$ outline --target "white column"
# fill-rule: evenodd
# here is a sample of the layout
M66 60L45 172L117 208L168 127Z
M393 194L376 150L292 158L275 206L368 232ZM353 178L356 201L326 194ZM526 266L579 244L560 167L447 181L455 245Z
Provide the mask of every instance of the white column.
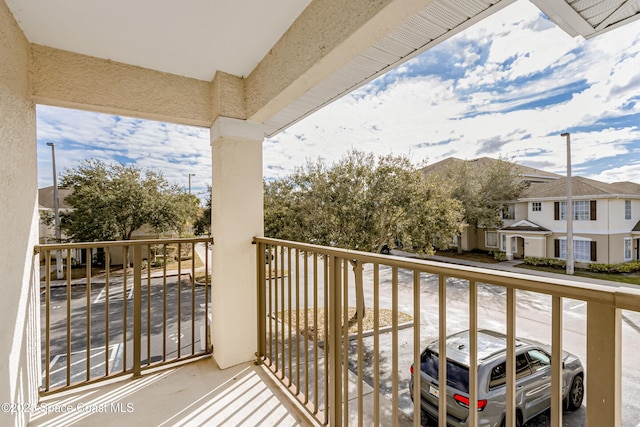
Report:
M254 359L257 346L257 312L255 247L252 243L253 236L263 236L263 202L262 147L264 133L263 126L241 120L221 117L214 122L211 131L212 159L212 235L214 239L212 265L212 321L211 336L213 347L213 357L222 369Z
M506 234L505 245L505 253L507 260L513 260L512 235Z

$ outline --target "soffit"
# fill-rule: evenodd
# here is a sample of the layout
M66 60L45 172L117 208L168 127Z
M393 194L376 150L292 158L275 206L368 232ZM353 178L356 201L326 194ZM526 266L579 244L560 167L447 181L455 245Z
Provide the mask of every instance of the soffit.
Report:
M290 26L312 0L180 0L120 0L98 1L5 0L26 36L30 42L86 55L207 81L211 81L217 69L238 76L247 76Z
M274 115L265 123L272 135L309 115L323 106L345 95L452 36L462 31L482 19L514 2L514 0L435 0L403 24L389 33L305 94Z
M566 0L562 1L556 0L530 0L537 6L553 21L566 32L573 36L581 35L586 38L592 38L602 33L621 26L640 18L640 0Z

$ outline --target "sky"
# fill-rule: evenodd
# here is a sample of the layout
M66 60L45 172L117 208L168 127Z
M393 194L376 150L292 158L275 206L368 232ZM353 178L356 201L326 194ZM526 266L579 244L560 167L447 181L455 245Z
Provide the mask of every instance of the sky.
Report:
M505 158L524 165L562 174L566 172L566 140L560 133L571 132L572 174L607 182L628 181L640 182L640 20L589 40L568 36L527 0L520 0L515 3L324 108L264 142L263 171L266 180L285 176L308 161L321 159L329 165L353 149L380 154L407 154L416 164L425 161L430 164L452 156L464 159L483 157ZM55 142L58 173L77 166L82 159L97 158L110 162L134 163L139 166L161 171L168 180L186 189L191 172L193 194L202 195L211 179L211 153L208 129L44 106L37 106L39 187L52 185L51 149L45 143Z

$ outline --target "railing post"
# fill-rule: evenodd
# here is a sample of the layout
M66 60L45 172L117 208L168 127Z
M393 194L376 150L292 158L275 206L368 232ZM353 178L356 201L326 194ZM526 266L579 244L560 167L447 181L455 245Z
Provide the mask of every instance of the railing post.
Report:
M137 378L141 376L141 352L142 330L141 331L142 316L141 312L142 306L141 298L142 294L141 285L142 281L141 277L142 273L142 250L141 245L134 245L134 293L133 334L133 377Z
M329 424L333 427L338 427L342 425L342 362L341 357L342 335L341 316L342 312L341 289L341 258L332 255L329 259L330 266L329 285L329 337L324 341L328 344L325 348L325 357L329 357Z
M591 427L600 426L620 427L621 421L621 311L613 306L592 302L587 302L587 344L586 383L589 387L586 393L587 403L586 425Z
M258 311L257 322L257 329L258 333L257 342L257 353L256 355L259 361L262 361L266 354L266 288L265 255L267 258L265 243L255 242L256 246L257 290Z

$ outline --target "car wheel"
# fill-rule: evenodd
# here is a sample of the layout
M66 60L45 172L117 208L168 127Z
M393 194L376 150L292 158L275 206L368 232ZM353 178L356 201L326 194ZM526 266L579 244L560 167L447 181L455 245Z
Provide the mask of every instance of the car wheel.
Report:
M521 427L522 425L521 416L519 412L518 412L516 416L516 427ZM500 427L505 427L506 425L506 418L507 417L503 418L502 422L500 425Z
M583 401L584 395L584 388L583 379L581 375L576 375L573 380L567 399L567 407L570 411L574 411L581 407Z

